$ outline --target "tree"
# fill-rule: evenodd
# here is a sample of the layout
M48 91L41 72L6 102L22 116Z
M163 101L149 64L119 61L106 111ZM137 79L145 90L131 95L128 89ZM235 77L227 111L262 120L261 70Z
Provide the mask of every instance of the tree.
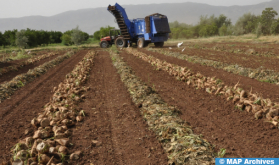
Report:
M179 37L182 38L188 38L186 39L190 38L193 38L193 31L191 29L187 28L183 28L179 34Z
M256 30L257 38L259 38L261 36L262 32L262 26L261 22L259 22Z
M100 40L100 31L95 31L93 35L94 40Z
M3 35L5 39L6 43L6 45L16 46L14 45L16 45L15 40L16 42L16 34L17 30L12 30L14 31L9 30L7 31L5 31Z
M84 32L81 33L83 33L84 41L87 41L89 38L90 37L88 33Z
M214 23L210 25L203 25L200 30L199 32L199 36L204 37L212 36L217 34L218 32L218 28Z
M228 27L227 25L227 30L226 35L233 35L234 33L234 26L233 25L229 25Z
M71 36L68 34L64 33L61 38L63 46L64 45L71 45Z
M72 30L71 39L72 42L76 45L80 45L84 40L84 36L82 31L78 29L80 28L77 26L76 28Z
M4 36L1 31L0 33L0 46L1 46L5 47L6 43Z
M266 8L266 9L262 11L261 19L261 23L262 29L263 34L270 34L270 28L272 24L275 20L275 16L279 14L274 10L272 9L274 8Z
M225 22L222 27L219 28L219 35L222 36L226 36L227 34L227 25L226 27Z
M247 13L245 14L238 19L235 25L235 34L238 35L246 34L254 32L257 26L259 21L260 21L260 16L256 16L256 15L249 13Z
M231 25L231 20L226 17L226 16L222 14L218 17L220 18L215 19L215 23L218 28L221 28L224 24L227 28L227 26Z
M15 42L18 47L23 48L27 46L28 39L25 35L26 30L23 30L16 32L16 41Z
M38 36L35 30L32 30L28 28L25 30L25 34L24 34L28 39L28 43L27 41L28 46L33 47L39 46L38 45L38 40L39 42Z
M277 20L273 21L271 26L270 29L270 34L278 34L279 32L279 17Z

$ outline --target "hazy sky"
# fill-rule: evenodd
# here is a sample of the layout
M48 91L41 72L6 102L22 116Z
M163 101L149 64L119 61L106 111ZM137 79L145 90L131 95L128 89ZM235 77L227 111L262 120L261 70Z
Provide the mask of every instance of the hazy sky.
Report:
M134 4L133 5L139 4L162 3L170 3L193 2L204 3L212 5L220 6L243 5L249 5L264 2L271 1L269 0L136 0L138 1L130 0L119 0L115 1L111 0L0 0L0 18L20 17L33 15L50 16L71 10L75 10L87 8L107 7L110 3L112 6L116 2L122 5Z

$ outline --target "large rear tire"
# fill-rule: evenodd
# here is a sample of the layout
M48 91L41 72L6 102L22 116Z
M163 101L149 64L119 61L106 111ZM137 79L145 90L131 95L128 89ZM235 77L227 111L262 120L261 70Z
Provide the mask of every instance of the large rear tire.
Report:
M126 47L127 43L125 39L123 37L119 37L115 40L115 44L117 48L122 48Z
M108 48L109 47L109 43L107 41L103 41L100 43L100 47L103 48Z
M145 40L143 38L139 38L137 42L137 47L140 48L144 48L146 45Z
M165 42L155 42L154 44L156 48L160 48L163 47L164 43Z

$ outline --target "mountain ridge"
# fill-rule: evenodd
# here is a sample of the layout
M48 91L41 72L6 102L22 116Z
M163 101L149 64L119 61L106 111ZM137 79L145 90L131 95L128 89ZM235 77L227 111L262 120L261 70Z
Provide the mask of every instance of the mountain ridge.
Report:
M251 5L241 6L237 5L231 6L216 6L200 3L191 2L177 3L148 4L138 5L122 5L126 10L127 14L130 19L137 18L143 18L148 15L155 13L160 13L168 16L169 22L177 21L189 24L194 24L198 23L200 15L207 15L209 16L213 14L216 16L223 14L230 18L234 24L237 19L245 13L250 12L257 15L261 13L266 7L272 7L279 12L279 0L272 0L272 1L260 3L255 5ZM66 11L52 16L28 16L17 18L0 18L0 31L4 32L5 30L20 29L25 29L27 28L39 30L50 30L61 31L63 32L75 28L77 25L82 30L90 34L92 34L101 27L109 25L109 26L118 27L114 20L113 15L108 12L105 7L100 7L96 8L90 8Z

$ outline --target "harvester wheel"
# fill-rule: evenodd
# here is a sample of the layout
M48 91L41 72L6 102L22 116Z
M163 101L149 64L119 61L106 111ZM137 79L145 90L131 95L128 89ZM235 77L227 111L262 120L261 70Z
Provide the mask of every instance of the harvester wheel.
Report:
M145 47L146 43L145 45L145 40L143 38L139 38L137 42L137 46L138 48L142 48Z
M102 41L100 44L101 48L108 48L109 47L109 43L106 41Z
M154 43L155 47L163 47L164 43L165 42L156 42Z
M127 44L125 39L123 37L119 37L115 40L115 44L117 48L122 48L126 47Z

